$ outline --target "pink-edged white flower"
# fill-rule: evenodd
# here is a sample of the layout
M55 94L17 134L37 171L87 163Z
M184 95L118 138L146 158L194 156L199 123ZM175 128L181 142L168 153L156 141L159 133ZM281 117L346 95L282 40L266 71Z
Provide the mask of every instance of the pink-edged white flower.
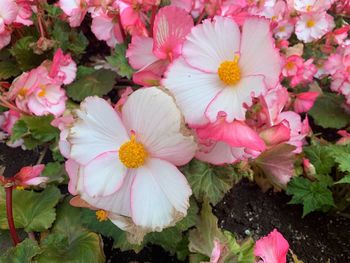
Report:
M333 0L293 0L294 6L293 6L296 11L305 13L305 12L309 13L314 12L320 12L327 11L335 1Z
M278 81L280 70L280 58L278 52L274 47L274 42L271 36L268 20L260 18L246 18L241 34L238 26L232 19L223 17L215 17L213 21L206 20L201 24L193 28L183 45L182 56L170 65L162 84L173 93L180 108L184 114L186 121L192 126L204 125L209 122L216 122L219 112L225 112L227 123L236 120L245 120L246 106L252 105L252 97L261 95L268 87L275 86Z
M138 71L132 75L135 83L146 86L151 86L158 85L161 78L169 63L180 56L183 42L193 26L193 20L189 14L183 9L173 6L167 6L160 9L155 17L153 32L153 38L141 36L134 36L126 54L132 67Z
M309 43L315 40L319 39L332 30L335 26L333 17L325 12L321 12L319 13L310 13L302 14L298 19L295 26L295 33L298 39L306 43Z
M278 22L278 25L273 29L274 35L277 39L289 39L292 34L294 31L294 24L290 21L286 19Z
M286 263L286 256L288 252L289 248L288 241L284 238L282 234L275 229L265 237L258 240L255 245L254 252L254 256L261 258L260 262L265 263Z
M60 0L58 3L59 6L68 17L68 20L71 27L79 27L84 18L86 14L89 7L89 5L88 0Z
M132 228L136 226L146 231L158 231L175 223L186 215L189 204L189 198L191 190L185 177L175 166L187 164L193 157L196 147L193 136L185 135L180 113L171 96L157 88L152 87L133 92L123 106L121 116L104 100L96 97L88 97L81 104L81 108L77 112L78 119L72 126L68 140L71 144L70 159L66 166L71 180L70 190L79 194L81 198L94 207L108 211L111 220L121 228L132 232Z
M65 85L67 85L73 82L76 76L77 70L77 66L70 55L71 54L67 54L65 55L62 50L63 49L59 49L55 52L54 56L52 64L51 64L49 76L53 79L57 80L57 81L62 83Z

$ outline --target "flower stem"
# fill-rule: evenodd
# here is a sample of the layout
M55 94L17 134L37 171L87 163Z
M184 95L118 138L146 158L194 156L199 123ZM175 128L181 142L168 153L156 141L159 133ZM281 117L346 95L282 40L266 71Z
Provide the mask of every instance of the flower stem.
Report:
M8 223L10 232L14 245L15 246L20 242L19 238L17 234L15 226L13 217L12 204L12 195L13 185L7 185L9 186L5 186L6 200L6 210Z
M150 21L150 31L149 33L150 37L153 37L153 30L155 18L157 11L158 6L157 5L153 5L152 7L152 11Z

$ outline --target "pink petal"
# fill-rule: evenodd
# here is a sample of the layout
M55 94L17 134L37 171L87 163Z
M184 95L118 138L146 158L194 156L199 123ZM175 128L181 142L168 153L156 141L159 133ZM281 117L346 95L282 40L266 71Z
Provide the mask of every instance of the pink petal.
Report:
M289 246L288 241L275 229L267 236L262 238L257 241L254 250L254 255L259 257L262 258L263 262L266 263L286 263L286 256L288 252Z
M184 41L187 34L189 33L193 26L193 19L184 9L173 6L167 6L160 9L157 14L155 18L153 30L154 43L153 50L157 57L163 59L169 59L170 61L176 58L181 54L182 44Z
M212 140L225 142L233 147L246 147L258 151L265 151L265 144L263 140L258 136L258 134L242 121L226 122L224 113L223 116L219 117L215 123L211 123L200 128L196 129L198 136L202 139L212 139Z
M299 113L308 112L313 106L316 100L319 95L319 92L304 92L296 95L296 99L294 103L294 108L295 112Z
M126 56L129 60L130 65L135 69L140 69L145 67L153 63L159 59L154 55L152 51L153 45L153 39L149 37L141 36L133 36L132 39L131 43L129 44L128 49L126 53Z
M278 124L266 129L259 133L259 136L263 139L266 144L270 146L279 144L280 143L288 141L290 138L290 130L289 125L286 125L282 123Z

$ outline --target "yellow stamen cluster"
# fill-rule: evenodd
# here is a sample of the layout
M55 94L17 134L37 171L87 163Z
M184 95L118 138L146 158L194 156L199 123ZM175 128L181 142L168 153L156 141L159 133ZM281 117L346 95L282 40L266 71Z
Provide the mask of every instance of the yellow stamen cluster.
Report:
M23 97L26 96L28 89L26 87L22 87L24 88L21 88L18 94Z
M44 97L46 94L46 86L44 85L39 85L40 91L38 94L39 97Z
M308 20L306 24L307 27L310 28L315 26L315 21L313 20Z
M136 141L135 136L136 135L132 135L130 141L126 142L122 144L119 150L119 158L122 163L128 168L138 168L142 166L144 164L147 157L147 152L142 144Z
M23 186L16 186L16 190L24 190L26 188Z
M219 78L226 84L229 85L234 85L238 83L241 78L241 73L240 68L238 64L238 56L235 56L234 60L232 61L225 61L220 64L218 71Z
M97 210L96 212L96 216L97 220L101 222L103 221L107 221L108 217L108 213L104 210Z

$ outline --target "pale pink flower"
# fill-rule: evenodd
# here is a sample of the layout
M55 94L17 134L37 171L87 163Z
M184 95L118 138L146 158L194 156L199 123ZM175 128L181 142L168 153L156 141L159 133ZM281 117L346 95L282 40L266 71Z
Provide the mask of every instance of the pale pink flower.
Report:
M161 78L169 63L180 56L183 42L193 26L193 20L183 9L173 6L168 6L160 9L155 18L153 30L153 38L147 37L134 36L126 54L132 67L138 70L133 76L133 79L135 83L146 86L158 85Z
M59 0L58 4L59 6L68 17L68 20L71 27L79 27L84 18L88 10L89 6L88 0Z
M66 158L70 158L71 145L67 140L69 133L71 127L74 122L74 120L73 116L69 113L68 114L64 113L64 115L60 117L54 119L51 123L52 126L56 127L61 131L60 134L60 138L58 143L59 149L62 155Z
M13 82L12 87L9 93L9 98L15 99L18 108L26 112L39 116L50 114L57 116L61 115L65 109L65 103L67 99L65 92L61 87L62 83L58 83L49 77L49 71L43 66L39 66L39 67L28 72L26 72L21 75Z
M1 123L0 128L8 134L10 135L12 134L12 130L15 123L20 117L20 113L17 111L10 109L12 110L7 111L2 113L3 119L3 120Z
M292 34L294 31L294 24L289 20L285 19L278 22L277 26L273 29L274 35L277 39L289 39Z
M261 258L262 262L265 263L286 263L286 257L289 249L289 245L287 240L275 229L270 233L267 236L260 239L256 242L254 250L254 255Z
M321 12L317 13L306 13L301 15L298 19L295 26L295 34L297 35L298 39L306 43L310 43L311 42L319 39L323 37L327 33L331 31L335 26L333 17L325 12Z
M171 96L155 87L135 91L131 94L123 106L121 116L104 100L96 97L88 97L81 104L81 108L77 112L78 119L70 130L68 140L71 144L70 160L66 167L72 181L71 191L79 193L82 199L97 208L107 210L112 222L124 230L131 231L137 227L141 228L145 231L159 231L166 227L174 224L186 215L189 204L189 198L191 191L186 179L176 167L185 164L191 160L196 149L193 136L186 136L182 134L183 126L180 113Z
M55 53L54 55L52 64L51 64L49 76L53 79L57 80L57 81L67 85L73 82L76 76L77 70L77 66L69 54L64 55L62 49L59 48Z
M294 4L294 9L299 12L309 13L314 12L323 12L328 10L331 6L335 0L293 0Z
M278 81L280 72L280 58L278 52L275 48L267 20L260 18L248 18L245 22L241 33L237 24L231 18L215 17L214 21L206 20L201 24L193 28L183 45L182 56L173 62L166 73L166 77L163 81L163 85L173 93L180 108L184 114L186 121L192 126L204 125L209 122L216 122L219 112L226 112L226 121L231 122L235 120L245 120L246 106L252 105L252 97L261 95L271 86L275 86Z
M15 1L13 0L1 0L0 3L0 34L4 33L6 29L6 27L15 21L18 11L18 7Z
M0 50L9 44L11 40L11 32L9 30L5 30L1 33L0 34Z
M124 41L121 29L119 18L118 20L119 15L116 10L116 13L111 13L111 14L106 11L102 10L98 10L92 14L93 18L91 28L92 32L94 33L97 39L106 41L107 45L113 48L118 44L122 43Z
M296 93L296 98L294 102L294 111L297 113L301 113L308 112L313 106L316 100L319 95L319 92L314 92L310 91L308 92L304 92L297 94Z
M33 9L32 6L34 3L30 1L22 0L17 0L16 2L18 6L18 13L16 18L14 22L20 24L27 26L29 26L33 24L32 17L33 13Z

